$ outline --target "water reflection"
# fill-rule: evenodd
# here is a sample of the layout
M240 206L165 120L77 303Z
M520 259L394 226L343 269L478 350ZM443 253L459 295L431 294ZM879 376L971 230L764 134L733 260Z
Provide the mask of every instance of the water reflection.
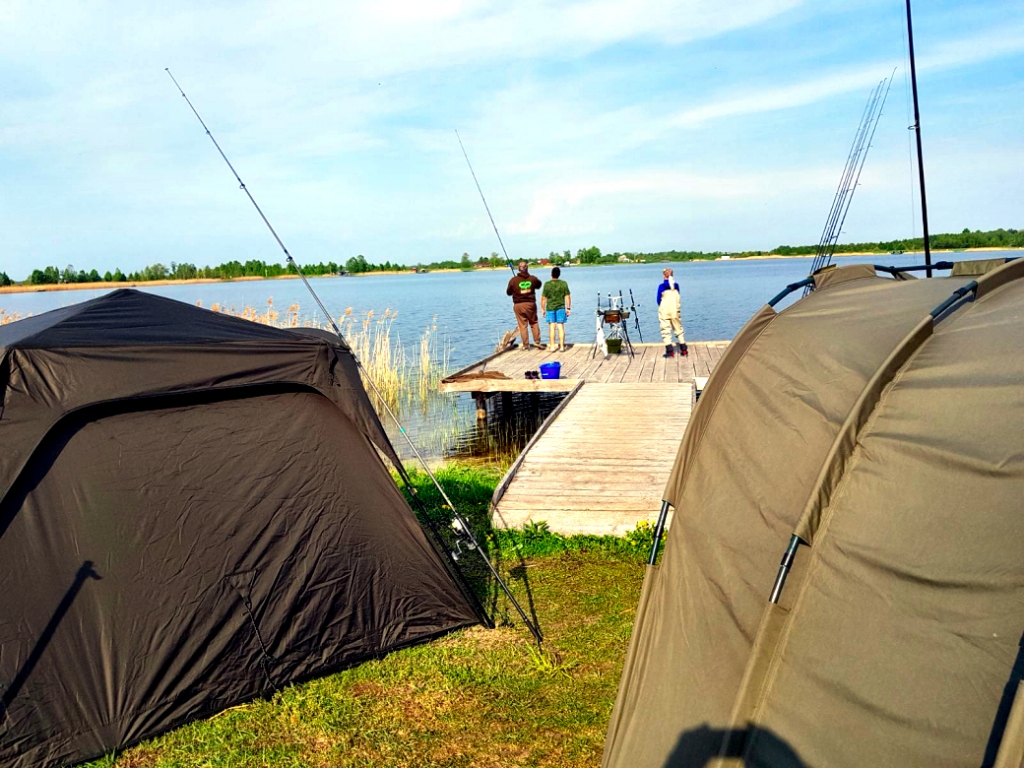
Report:
M445 453L446 458L465 460L485 460L507 465L511 463L525 447L542 423L565 398L566 393L500 393L488 398L486 419L476 419L476 404L463 394L460 398L464 403L468 400L474 412L474 425L460 433Z
M487 398L486 418L477 418L477 404L469 393L442 394L435 389L426 399L417 399L415 406L404 405L396 412L409 439L401 433L399 426L382 414L387 432L403 461L415 461L417 452L429 463L456 460L472 463L476 462L508 467L524 448L550 413L562 402L567 393L497 393ZM416 446L415 452L409 443L410 439Z

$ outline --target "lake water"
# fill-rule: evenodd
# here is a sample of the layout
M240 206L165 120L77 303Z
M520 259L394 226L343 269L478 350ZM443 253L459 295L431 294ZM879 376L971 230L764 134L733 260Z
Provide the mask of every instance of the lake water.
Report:
M485 271L316 278L309 281L335 319L350 307L357 316L372 309L378 315L389 308L398 312L393 328L407 347L417 345L424 328L435 323L450 343L452 367L462 367L490 353L504 332L515 327L510 298L504 293L511 271ZM787 285L806 277L811 259L748 259L671 264L682 289L682 319L688 340L731 339L756 310ZM594 334L594 315L598 294L634 294L644 341L658 341L656 293L663 264L629 264L566 268L562 276L571 287L573 312L566 329L570 341L590 342ZM265 312L269 298L282 314L291 304L298 304L303 318L322 322L318 309L300 280L284 279L144 287L139 289L208 308L216 303L240 312L246 305ZM0 294L0 308L8 313L36 314L93 298L106 292L102 290ZM911 255L836 258L838 264L873 263L901 266L923 263L923 256ZM549 269L538 269L535 274L543 280L549 279ZM976 257L993 258L1010 253L983 253Z
M450 369L459 369L491 353L504 332L515 328L510 299L504 291L512 271L484 271L316 278L309 282L336 319L350 307L357 317L371 310L378 316L386 309L398 312L391 328L414 358L424 329L433 325L448 345ZM790 283L806 278L811 258L708 261L671 264L682 290L682 318L687 340L731 339L755 311ZM541 398L538 409L515 409L532 413L529 423L509 422L504 414L500 428L477 429L470 397L464 395L439 399L413 413L402 414L408 429L432 456L516 449L535 424L557 402L557 398ZM632 289L644 342L658 341L656 293L664 264L628 264L565 268L562 275L571 288L573 312L566 329L569 342L592 342L598 295L623 293L627 304ZM269 298L282 316L291 304L299 305L301 318L322 324L317 306L300 280L285 279L144 287L139 289L208 308L215 304L239 312L248 306L265 313ZM100 296L105 290L0 294L0 310L19 315L37 314ZM919 253L885 256L836 258L838 264L869 263L904 266L924 263ZM993 258L1018 254L1003 251L974 254L940 254L934 260L961 258ZM548 268L534 272L542 281L549 278ZM397 439L398 449L408 456L408 449ZM638 341L633 325L630 335Z

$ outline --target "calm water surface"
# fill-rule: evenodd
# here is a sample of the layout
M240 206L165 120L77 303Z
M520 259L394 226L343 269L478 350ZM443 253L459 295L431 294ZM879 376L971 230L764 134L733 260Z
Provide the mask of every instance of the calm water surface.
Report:
M415 359L420 337L427 326L434 326L448 345L450 369L455 370L491 353L504 332L515 328L510 299L504 291L512 271L488 271L316 278L309 281L335 319L350 308L357 317L371 310L380 315L386 308L398 313L391 330ZM760 259L671 263L682 290L682 318L687 340L731 339L755 311L788 284L806 278L811 259ZM544 398L516 408L516 419L498 413L500 423L477 428L469 395L441 397L401 415L421 452L434 456L517 450L558 398ZM636 264L566 268L562 275L571 288L573 312L566 329L569 342L590 343L594 333L594 311L599 296L634 293L643 341L658 341L656 291L664 264ZM269 298L282 316L292 304L300 305L300 318L322 324L317 307L300 280L290 279L144 287L140 290L209 308L215 303L238 312L248 306L265 313ZM10 314L37 314L100 296L107 290L0 294L0 309ZM838 264L869 263L905 266L923 263L921 254L836 258ZM991 252L971 255L944 254L936 258L991 258L1017 254ZM388 427L401 453L407 458L411 453L390 423ZM548 268L534 272L544 281L550 277Z
M372 309L378 315L388 308L398 312L393 328L407 347L417 345L423 330L434 323L450 343L452 366L458 369L491 352L504 332L515 327L510 298L504 292L511 272L497 270L310 279L310 283L336 319L350 307L357 316ZM811 259L762 259L680 263L671 264L682 289L682 319L688 340L731 339L755 311L789 283L805 278ZM658 341L656 294L663 264L568 267L561 276L570 284L574 311L566 327L570 342L592 341L597 295L633 291L644 341ZM139 289L207 308L216 303L239 312L248 305L263 313L270 298L282 316L291 304L298 304L303 318L321 322L317 308L301 281L291 279L145 287ZM0 294L0 308L9 313L36 314L103 295L105 290ZM922 263L921 255L894 255L886 257L844 257L836 260L839 264L880 263L901 266ZM536 276L547 281L550 270L539 269ZM1010 254L986 253L977 256L987 258Z

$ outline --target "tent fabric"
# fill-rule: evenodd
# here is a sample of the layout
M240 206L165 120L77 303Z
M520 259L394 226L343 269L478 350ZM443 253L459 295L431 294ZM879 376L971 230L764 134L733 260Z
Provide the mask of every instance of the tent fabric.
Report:
M363 390L354 357L341 339L274 328L124 288L83 303L0 327L0 413L5 451L0 452L0 500L8 492L21 467L39 441L65 414L98 401L128 400L180 392L193 392L285 383L308 386L322 393L346 413L394 464L400 462Z
M35 318L27 332L16 323L4 327L4 407L0 423L6 453L30 454L6 461L5 493L0 505L0 764L13 766L62 765L96 757L297 681L354 664L481 620L424 533L377 452L391 455L344 343L308 334L275 331L135 292L120 291L84 305ZM116 333L120 306L130 327Z
M1019 328L1024 287L1016 279L1024 270L1011 264L980 279L977 297L934 324L929 312L968 281L965 277L902 281L878 277L835 281L774 316L758 312L756 338L746 344L728 377L716 377L698 403L665 496L677 509L642 617L638 615L605 750L604 766L704 765L690 749L698 733L717 741L710 754L739 754L751 765L991 765L1016 683L1024 674L1024 660L1017 658L1024 625L1024 563L1014 556L1024 529L1019 500L1024 497L1024 463L1019 445L1024 367ZM805 537L778 606L768 602L782 554L795 531Z
M998 259L976 260L969 260L954 262L951 272L951 276L973 276L984 275L1004 265L1008 261L1004 258L996 258Z
M814 275L815 290L820 290L833 285L852 280L877 278L873 265L863 264L861 265L851 265L842 267L836 266L827 267Z

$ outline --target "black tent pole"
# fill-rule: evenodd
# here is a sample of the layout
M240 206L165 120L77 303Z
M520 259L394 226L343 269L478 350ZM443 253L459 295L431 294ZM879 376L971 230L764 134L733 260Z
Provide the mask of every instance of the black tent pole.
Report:
M925 263L928 268L926 272L927 277L932 277L929 230L928 225L924 167L917 84L910 0L906 0L907 27L914 114L914 123L911 127L915 131L918 162L919 180L921 200L924 250L925 254Z

